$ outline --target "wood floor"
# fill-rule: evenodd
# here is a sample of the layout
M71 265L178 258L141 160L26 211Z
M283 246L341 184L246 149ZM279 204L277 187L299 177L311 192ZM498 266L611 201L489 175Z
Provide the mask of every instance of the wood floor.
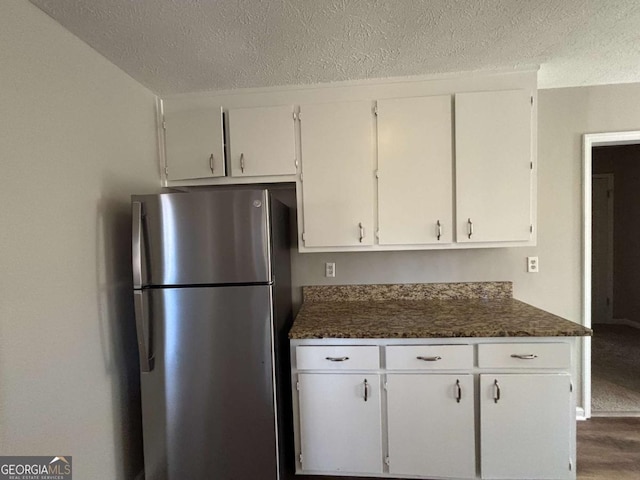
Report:
M640 480L640 418L621 418L599 417L577 423L577 480Z

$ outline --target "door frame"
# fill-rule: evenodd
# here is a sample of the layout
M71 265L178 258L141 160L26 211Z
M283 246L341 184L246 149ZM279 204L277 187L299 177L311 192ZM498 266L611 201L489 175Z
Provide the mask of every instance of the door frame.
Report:
M614 189L614 173L602 173L600 174L592 174L592 181L596 179L601 179L606 180L608 193L607 198L607 234L609 246L606 259L607 267L607 296L610 302L608 306L610 318L607 318L605 323L612 323L613 319L613 305L614 301L613 290L613 261L614 239L613 235L614 223L614 200L615 196ZM592 189L592 212L593 210L593 187ZM593 247L592 254L593 256Z
M591 262L592 248L591 238L592 232L592 148L602 146L627 145L640 144L640 131L621 131L617 132L608 132L583 135L583 161L582 169L583 173L582 182L583 186L582 251L582 324L590 329L592 324L591 311L591 289L592 283L591 274L592 260ZM583 337L582 362L582 387L583 411L578 410L578 418L591 418L591 337Z

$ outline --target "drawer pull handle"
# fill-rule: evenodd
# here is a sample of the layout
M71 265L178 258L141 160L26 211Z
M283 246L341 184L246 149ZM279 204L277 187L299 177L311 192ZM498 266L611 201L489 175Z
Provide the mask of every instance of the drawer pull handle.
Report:
M497 379L495 380L494 381L494 402L497 403L500 399L501 392L499 384Z
M334 362L341 362L349 360L349 357L345 357L347 356L343 357L326 357L326 361L327 360Z
M416 358L419 360L432 362L433 361L438 361L442 359L442 357L438 356L424 357L426 356L417 356Z
M512 354L511 357L514 358L525 360L531 360L537 358L537 355L533 354Z
M365 378L364 383L364 401L367 402L369 394L369 385L367 380Z
M460 403L462 396L462 390L461 388L459 379L457 379L456 382L456 402L459 403Z

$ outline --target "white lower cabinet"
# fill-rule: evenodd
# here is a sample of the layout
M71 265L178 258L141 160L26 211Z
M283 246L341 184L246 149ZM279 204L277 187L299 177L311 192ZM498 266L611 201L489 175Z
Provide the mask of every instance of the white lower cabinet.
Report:
M481 475L483 479L534 479L538 480L567 478L571 471L571 437L573 417L571 396L571 383L569 374L527 374L480 375L481 443Z
M329 473L380 474L383 470L380 376L376 374L342 374L311 373L298 375L300 426L301 464L304 471Z
M432 479L575 480L575 400L571 379L573 340L528 337L522 341L491 339L465 339L465 345L456 339L426 339L410 344L394 339L364 340L350 344L325 340L292 340L292 378L296 387L293 398L297 473L302 474Z
M389 374L387 378L387 406L389 457L389 473L401 475L415 475L429 478L438 477L473 478L476 472L474 420L474 383L472 375L425 374Z

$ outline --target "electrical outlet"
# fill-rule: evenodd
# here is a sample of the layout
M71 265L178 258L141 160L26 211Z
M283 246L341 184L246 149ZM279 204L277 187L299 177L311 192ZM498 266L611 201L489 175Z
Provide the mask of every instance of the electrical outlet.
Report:
M325 277L331 277L331 278L335 277L335 263L333 262L329 262L325 263Z
M537 256L533 257L527 257L527 272L530 273L538 273L539 271L539 260Z

